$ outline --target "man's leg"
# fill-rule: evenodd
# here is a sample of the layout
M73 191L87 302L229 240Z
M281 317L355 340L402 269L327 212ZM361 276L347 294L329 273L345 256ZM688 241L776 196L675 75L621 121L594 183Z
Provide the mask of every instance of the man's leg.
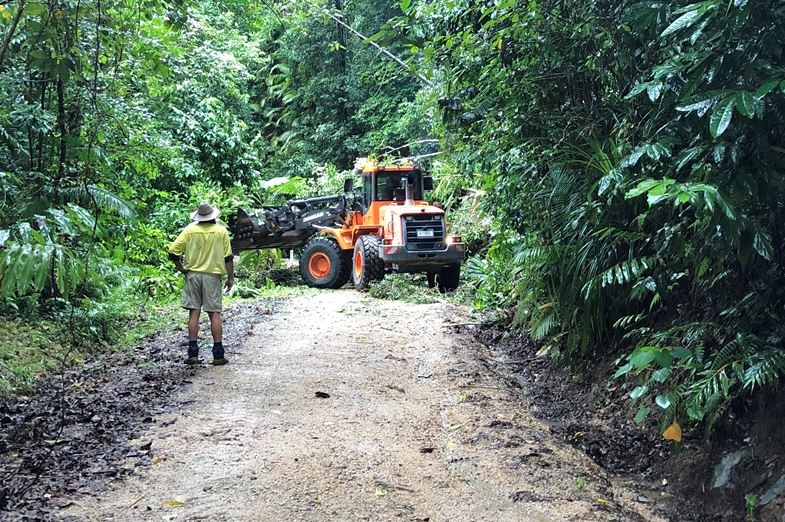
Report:
M201 309L189 309L188 326L188 358L187 363L192 364L198 363L198 332Z
M199 322L201 311L200 309L189 309L188 330L188 336L189 342L196 342L198 339L198 334Z
M189 272L186 275L186 280L184 285L181 306L188 310L188 357L185 364L193 365L198 364L198 334L199 322L202 306L202 301L200 296L201 290L200 282L195 273Z
M221 313L219 312L208 312L209 320L210 318L211 331L214 343L213 346L213 364L222 364L226 362L222 341L222 335L223 331Z
M214 343L222 343L222 332L223 334L221 314L220 312L208 312L209 320L210 318L211 331Z

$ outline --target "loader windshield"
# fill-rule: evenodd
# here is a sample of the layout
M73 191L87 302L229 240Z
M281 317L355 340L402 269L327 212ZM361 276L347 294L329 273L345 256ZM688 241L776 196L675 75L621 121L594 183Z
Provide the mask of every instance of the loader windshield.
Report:
M403 202L405 199L407 178L412 176L414 183L414 200L423 200L423 187L421 171L415 170L413 171L381 171L373 173L373 175L364 177L364 192L374 201L398 201ZM375 187L371 186L375 177L376 182Z

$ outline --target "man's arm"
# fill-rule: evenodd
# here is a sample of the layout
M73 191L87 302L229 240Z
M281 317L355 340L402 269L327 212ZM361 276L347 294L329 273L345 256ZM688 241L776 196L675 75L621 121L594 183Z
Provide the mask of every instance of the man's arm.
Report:
M234 277L233 268L233 255L228 255L224 260L225 262L225 266L227 274L226 289L228 292L233 286Z
M174 263L178 271L186 275L187 271L182 262L182 257L185 251L187 236L186 229L183 229L169 247L168 254L169 259Z
M176 254L174 254L170 252L168 255L169 259L174 263L178 271L182 273L182 274L186 274L187 273L187 269L183 265L181 257Z
M233 253L228 232L224 227L222 235L222 239L224 252L224 258L226 273L227 273L226 290L229 291L233 286L234 277L233 264Z

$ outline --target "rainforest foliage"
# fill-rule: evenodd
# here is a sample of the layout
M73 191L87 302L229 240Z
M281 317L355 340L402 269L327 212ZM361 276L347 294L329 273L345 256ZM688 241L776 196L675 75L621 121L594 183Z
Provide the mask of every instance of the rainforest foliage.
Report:
M691 2L471 0L403 0L398 3L357 0L256 1L0 0L0 297L9 320L31 314L74 320L99 343L109 337L131 302L157 302L175 294L178 281L165 259L165 245L198 201L207 197L229 212L237 205L335 190L357 156L428 156L438 181L434 196L445 202L453 224L469 242L473 255L463 269L478 308L499 311L542 343L543 351L574 367L601 360L613 367L608 378L628 388L640 421L712 427L738 399L780 384L785 370L785 252L782 247L785 205L785 1L737 0ZM406 63L390 59L377 45Z

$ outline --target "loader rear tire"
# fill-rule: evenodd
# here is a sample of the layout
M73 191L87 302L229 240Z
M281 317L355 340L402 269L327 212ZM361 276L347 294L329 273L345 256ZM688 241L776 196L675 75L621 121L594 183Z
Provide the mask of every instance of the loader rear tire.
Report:
M336 289L341 287L350 279L351 263L351 252L343 252L335 239L322 235L317 235L308 241L304 248L299 264L300 272L307 285L311 287Z
M352 270L352 280L356 289L361 291L367 290L372 282L382 280L384 276L384 263L380 256L379 248L380 242L378 237L371 235L363 235L358 240L355 245L353 257Z
M453 291L459 286L460 278L460 264L455 264L444 267L438 272L428 272L428 285L430 289L436 287L439 292L442 293Z

